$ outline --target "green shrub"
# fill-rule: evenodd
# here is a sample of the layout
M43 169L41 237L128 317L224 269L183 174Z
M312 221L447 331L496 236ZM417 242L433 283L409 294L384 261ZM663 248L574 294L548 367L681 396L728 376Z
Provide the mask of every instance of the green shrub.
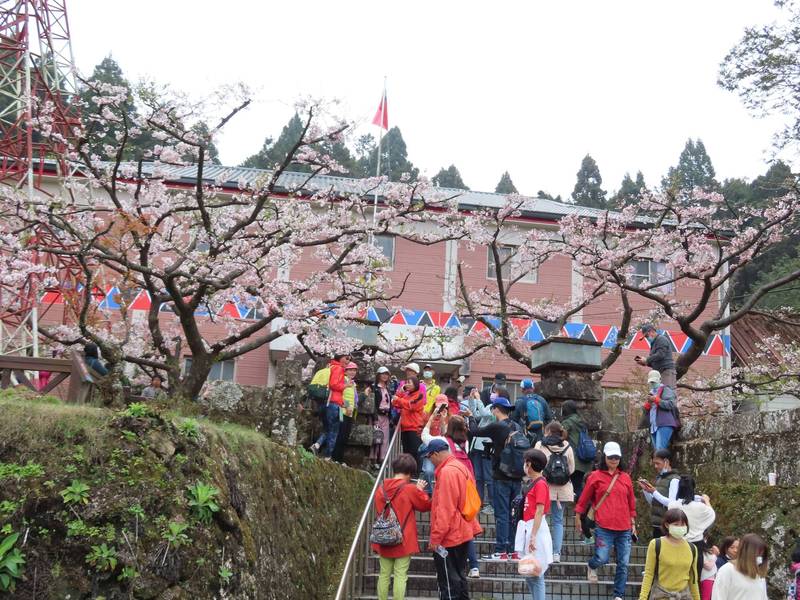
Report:
M22 578L23 566L26 562L24 556L19 549L14 547L19 536L19 533L13 533L3 539L0 543L0 591L15 591L16 585L16 581Z
M189 527L187 524L179 522L171 521L162 534L162 538L171 546L176 549L182 546L189 544L191 540L185 532Z
M152 413L150 409L146 404L142 403L134 402L129 405L122 413L123 416L137 418L142 418L146 417L151 416Z
M23 478L44 476L44 470L42 466L36 463L29 461L25 466L14 463L4 463L0 462L0 481L10 478L15 478L18 482Z
M92 546L92 550L86 557L86 562L99 572L106 571L111 572L115 570L117 565L117 557L116 550L112 547L110 548L104 543L98 546Z
M89 486L81 481L73 480L69 486L60 492L64 503L69 505L74 504L89 504Z
M190 418L185 419L179 424L178 429L183 436L193 440L197 440L200 435L199 425L197 421Z
M213 499L220 493L218 488L198 481L192 486L187 486L189 501L189 505L195 517L201 522L205 524L210 523L214 513L219 512L219 507Z

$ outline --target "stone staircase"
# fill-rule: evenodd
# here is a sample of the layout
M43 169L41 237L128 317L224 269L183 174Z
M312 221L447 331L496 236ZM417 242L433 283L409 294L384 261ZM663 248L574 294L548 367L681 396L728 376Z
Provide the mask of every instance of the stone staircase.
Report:
M613 582L615 563L611 562L599 570L599 583L591 584L586 581L586 562L593 554L593 545L582 544L572 525L574 521L573 505L565 505L565 531L560 563L552 564L545 575L547 600L611 600L613 596ZM480 568L481 579L469 579L470 597L477 600L491 599L506 600L531 600L525 580L517 574L517 564L513 562L497 562L481 559L494 551L494 517L481 514L479 520L485 532L476 539ZM438 597L436 575L432 554L423 551L427 547L429 532L429 514L417 514L417 519L420 542L423 553L412 558L406 595L407 600ZM631 551L625 600L638 598L646 554L646 545L634 544ZM379 570L378 556L373 554L366 560L365 594L359 596L361 600L376 600L376 588Z

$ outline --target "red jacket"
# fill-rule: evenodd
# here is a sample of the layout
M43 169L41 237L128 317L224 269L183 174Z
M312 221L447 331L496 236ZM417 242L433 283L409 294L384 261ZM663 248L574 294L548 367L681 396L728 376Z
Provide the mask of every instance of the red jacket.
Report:
M382 546L372 543L372 547L381 557L390 558L398 558L420 552L417 534L417 525L414 510L421 512L429 512L431 508L431 502L427 494L419 489L413 484L397 478L385 479L384 485L386 493L392 501L392 506L399 521L403 528L403 542L396 546ZM376 513L383 510L385 501L383 490L379 487L375 497L375 507Z
M632 520L636 515L634 490L632 480L628 474L618 470L619 476L611 492L595 515L595 522L601 528L616 531L625 531L632 529ZM597 506L609 486L612 478L608 471L596 470L589 475L580 498L575 508L576 513L585 514L591 506Z
M401 431L415 431L420 433L424 426L424 410L426 399L420 390L411 393L399 388L392 402L394 407L400 409L400 425Z
M343 405L343 398L342 393L346 386L344 369L340 361L331 360L329 364L330 370L330 376L328 385L330 393L329 396L329 403L341 406Z
M431 511L430 545L435 548L440 545L448 548L460 545L472 539L482 531L477 518L472 521L466 521L461 514L465 501L467 480L470 476L466 468L458 459L451 455L436 467L435 472L436 485L434 489Z

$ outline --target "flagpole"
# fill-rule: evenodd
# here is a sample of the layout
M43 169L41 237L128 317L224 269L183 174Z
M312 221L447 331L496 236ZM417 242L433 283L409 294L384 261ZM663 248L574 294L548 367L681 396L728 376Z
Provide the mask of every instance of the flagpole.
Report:
M376 178L380 177L381 169L381 155L383 131L384 129L381 125L379 135L379 143L377 149L377 153ZM373 204L373 212L372 235L374 241L374 231L376 224L376 218L378 206L378 187L376 187ZM384 78L384 88L382 100L382 111L386 112L386 75Z

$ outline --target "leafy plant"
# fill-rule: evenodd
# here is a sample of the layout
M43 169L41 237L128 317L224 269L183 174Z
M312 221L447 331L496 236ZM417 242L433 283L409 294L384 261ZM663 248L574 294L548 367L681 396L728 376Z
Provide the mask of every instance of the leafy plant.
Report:
M137 438L137 434L134 432L127 430L123 430L122 433L122 437L128 441L135 441Z
M162 538L166 540L169 545L176 549L182 546L189 544L191 540L185 532L189 527L187 524L179 522L171 521L166 529L162 532Z
M102 531L99 527L89 526L81 519L77 519L67 522L67 537L79 537L96 538L101 536Z
M193 440L199 439L200 434L199 425L197 421L191 418L187 418L182 421L178 426L178 430L183 436Z
M86 562L98 571L114 571L117 564L117 557L116 550L112 547L110 548L104 543L98 546L92 546L91 552L86 557Z
M195 516L199 521L205 524L210 523L214 513L219 512L219 507L213 499L221 492L215 486L206 484L198 481L192 486L187 486L189 501L189 505Z
M122 413L123 416L137 418L142 418L150 416L151 414L150 408L145 404L143 403L134 402L129 405Z
M89 504L89 486L81 481L73 480L69 486L60 492L64 503L69 505L74 504Z
M122 568L120 575L116 579L121 582L131 580L136 578L140 575L134 568L129 566L126 566Z
M16 581L22 578L22 568L26 561L23 554L19 549L14 547L19 536L19 533L13 533L0 541L0 591L15 591L16 585Z
M230 581L233 574L233 572L228 569L224 566L221 566L218 571L218 575L222 581L223 585L227 585Z
M20 503L7 500L2 500L4 501L0 501L0 515L10 515L14 513L19 508Z
M13 478L19 481L24 478L44 476L44 470L42 466L36 463L29 461L25 466L14 463L0 463L0 481L10 478Z
M13 528L11 524L6 524L1 528L0 529L0 534L7 535L12 533L13 532Z

